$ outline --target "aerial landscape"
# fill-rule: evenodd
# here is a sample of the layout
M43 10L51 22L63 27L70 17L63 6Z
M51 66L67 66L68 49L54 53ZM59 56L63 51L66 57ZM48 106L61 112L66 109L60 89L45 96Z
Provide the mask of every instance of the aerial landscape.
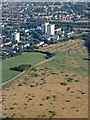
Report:
M2 86L2 99L0 102L2 105L2 111L0 111L2 118L63 118L88 118L88 70L89 52L89 48L88 37L89 29L88 25L89 23L88 19L89 9L88 2L2 2L2 34L0 34L1 44L0 55L0 59L2 56L2 82L0 86Z

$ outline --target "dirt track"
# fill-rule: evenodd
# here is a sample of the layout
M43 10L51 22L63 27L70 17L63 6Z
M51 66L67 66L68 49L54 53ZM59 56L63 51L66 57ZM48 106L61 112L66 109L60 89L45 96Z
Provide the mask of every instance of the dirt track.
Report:
M11 79L6 82L5 82L1 84L0 85L4 85L10 82L24 73L26 72L24 70L23 72L17 75ZM33 68L35 66L37 66L45 62L49 61L55 57L55 56L51 58L38 63L34 65L33 64ZM31 66L30 70L32 68Z

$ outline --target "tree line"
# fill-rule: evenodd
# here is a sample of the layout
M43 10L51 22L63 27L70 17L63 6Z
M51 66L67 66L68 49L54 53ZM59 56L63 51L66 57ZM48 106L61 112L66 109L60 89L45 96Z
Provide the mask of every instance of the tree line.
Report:
M16 67L11 67L10 70L18 71L22 72L30 68L31 68L31 64L24 64L20 65Z

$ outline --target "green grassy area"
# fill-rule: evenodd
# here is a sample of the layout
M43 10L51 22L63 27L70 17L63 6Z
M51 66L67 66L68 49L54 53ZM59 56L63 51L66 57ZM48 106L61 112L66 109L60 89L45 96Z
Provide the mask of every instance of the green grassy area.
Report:
M76 57L74 55L74 57L68 54L66 55L59 54L61 55L58 55L53 59L52 60L47 62L40 65L42 67L48 67L60 70L60 69L67 70L80 73L81 74L82 73L83 75L83 72L88 72L88 70L86 68L87 62L79 57L80 56Z
M7 81L15 76L21 72L10 70L8 70L12 67L13 67L23 64L28 64L35 65L35 64L40 62L44 60L45 60L45 56L47 56L45 54L32 52L33 53L24 53L21 55L14 57L8 59L3 61L2 64L2 82L6 82Z
M72 46L71 42L68 46L68 43L66 46L64 45L62 50L62 47L59 48L58 45L56 48L55 47L54 45L54 49L51 50L55 51L53 50L57 48L59 49L56 50L56 54L55 58L40 65L38 66L43 67L49 67L53 69L68 71L72 71L72 72L80 74L85 75L88 73L88 68L87 70L88 66L88 60L83 59L86 58L86 59L88 58L88 54L84 51L82 53L81 49L81 45L79 48L78 45L82 44L81 43L77 44L79 43L76 44L77 46ZM66 51L67 45L68 47L71 52L70 51L69 53L67 49ZM48 48L49 51L51 48ZM74 48L71 48L72 47Z

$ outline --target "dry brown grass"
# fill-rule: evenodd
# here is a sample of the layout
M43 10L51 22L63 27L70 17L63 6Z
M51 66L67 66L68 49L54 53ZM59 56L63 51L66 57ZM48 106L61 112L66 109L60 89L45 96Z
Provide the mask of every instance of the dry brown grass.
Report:
M49 111L55 111L56 113L56 115L52 117L60 118L69 117L74 117L78 118L80 117L82 118L87 117L88 111L87 106L88 106L87 102L88 100L87 87L87 83L86 81L87 77L82 78L82 76L78 75L74 75L74 73L59 71L48 69L38 68L38 70L37 72L31 72L30 74L26 74L25 76L22 76L22 79L19 79L13 82L13 84L7 88L6 87L3 91L3 117L8 116L8 117L12 117L12 115L15 114L13 117L20 118L22 117L27 118L37 118L40 114L41 116L46 115L46 118L51 116L52 114L49 113ZM72 78L73 80L72 82L68 82L67 79L68 78ZM32 73L34 74L38 74L40 76L36 77L32 76ZM67 83L67 85L61 85L62 81L63 82ZM76 82L74 81L78 79L81 82ZM22 86L18 86L19 83L22 83ZM68 87L70 87L70 90L67 90ZM70 102L67 102L67 100L70 100ZM28 80L24 79L27 78L28 78ZM82 94L82 92L84 93L86 94Z

